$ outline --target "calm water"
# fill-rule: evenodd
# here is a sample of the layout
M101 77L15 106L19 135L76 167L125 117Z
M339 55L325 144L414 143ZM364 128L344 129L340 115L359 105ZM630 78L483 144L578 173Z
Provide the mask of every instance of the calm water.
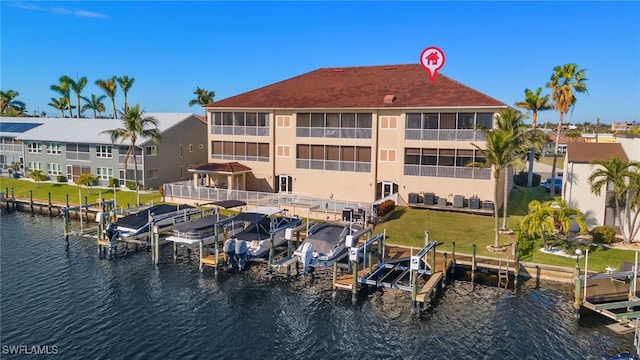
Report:
M64 245L61 220L19 213L2 213L0 249L0 339L2 345L57 346L59 359L142 359L155 358L188 359L266 359L287 357L293 359L598 359L603 355L633 349L632 335L618 336L607 329L608 320L590 313L578 323L572 317L571 288L547 282L536 288L534 282L527 282L514 293L459 281L448 287L435 306L418 318L410 313L410 294L389 291L364 294L353 306L350 293L342 291L332 300L330 279L296 280L276 279L269 281L258 266L245 273L220 274L217 280L211 269L200 274L195 261L189 263L184 257L175 264L167 248L158 269L152 267L149 253L141 252L113 260L99 259L94 241L71 237L67 249ZM18 357L2 354L2 359Z

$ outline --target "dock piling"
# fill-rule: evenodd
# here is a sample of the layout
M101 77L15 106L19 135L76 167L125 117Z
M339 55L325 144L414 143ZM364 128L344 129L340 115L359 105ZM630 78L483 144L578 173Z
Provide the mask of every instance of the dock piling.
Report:
M34 213L33 198L33 191L31 190L29 190L30 198L30 207L31 215L35 214Z
M51 192L48 192L48 209L49 217L52 217L52 207L51 196Z
M580 316L581 298L581 290L580 270L578 261L578 257L576 255L576 265L574 271L575 286L574 295L574 317L578 320Z
M336 280L337 282L337 271L338 269L337 264L338 266L337 261L334 261L333 266L333 279L332 284L333 288L332 297L335 298L337 293Z
M456 246L455 241L453 241L451 246L452 250L451 249L452 255L452 256L451 260L454 268L455 268L456 262L456 251L455 253Z
M446 252L444 252L443 255L443 266L444 264L443 273L443 281L446 282L447 278L448 267L447 264L447 258L448 256Z
M475 281L476 261L476 246L474 243L472 246L472 263L471 282L472 286L475 286Z
M274 245L274 236L273 232L270 236L269 259L268 257L268 272L270 279L273 272L272 267L273 259L275 250Z

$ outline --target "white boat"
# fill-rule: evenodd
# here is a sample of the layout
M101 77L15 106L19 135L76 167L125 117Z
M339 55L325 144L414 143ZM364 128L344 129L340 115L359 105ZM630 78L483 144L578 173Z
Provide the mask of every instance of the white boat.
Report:
M302 275L315 268L332 266L334 262L339 261L348 255L348 249L345 242L348 235L354 235L362 231L363 227L353 222L343 222L322 222L313 225L309 230L306 238L294 252L294 256L299 258L302 268Z
M278 247L287 241L284 235L286 229L300 225L302 221L299 217L289 217L284 215L284 211L276 207L259 207L249 212L243 212L230 219L230 230L236 234L231 234L229 239L225 241L223 249L228 259L228 267L230 268L237 264L240 270L244 269L246 261L255 258L263 257L268 254L271 244L271 237L273 236L274 247Z
M135 241L150 236L150 223L153 222L153 225L158 227L160 233L171 231L175 223L183 222L191 215L200 211L195 207L188 205L177 205L159 204L130 215L117 219L114 223L116 236L126 241Z

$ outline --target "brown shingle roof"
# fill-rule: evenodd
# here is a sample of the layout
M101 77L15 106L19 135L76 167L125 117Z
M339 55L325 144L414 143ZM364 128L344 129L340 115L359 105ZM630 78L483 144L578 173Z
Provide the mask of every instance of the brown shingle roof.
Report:
M418 63L409 65L373 66L334 68L322 68L254 90L205 105L205 108L338 108L371 108L477 106L507 107L507 105L491 97L462 84L442 74L437 75L433 84L431 84L428 74ZM392 103L384 101L385 95L394 94L396 98Z
M567 144L567 161L577 163L589 163L593 160L598 160L609 161L614 157L618 157L623 161L628 161L628 158L622 147L619 143L575 143L571 142Z
M248 172L252 170L252 169L238 162L229 162L225 163L208 163L190 166L189 170L194 172L198 171L203 172L208 172L225 173L230 174Z

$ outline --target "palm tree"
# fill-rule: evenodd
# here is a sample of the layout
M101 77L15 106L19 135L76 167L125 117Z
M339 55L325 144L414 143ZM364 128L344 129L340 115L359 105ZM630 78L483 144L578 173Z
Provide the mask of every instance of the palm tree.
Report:
M640 225L638 218L640 211L640 169L640 162L634 161L623 162L619 157L614 157L610 161L598 160L591 161L591 165L599 165L588 178L592 193L599 196L603 187L607 188L609 183L613 185L614 201L615 205L614 212L620 226L625 243L629 244L638 232ZM624 211L619 210L621 209L620 202L623 202ZM633 218L630 214L635 211ZM627 215L622 217L623 212Z
M556 169L560 135L564 116L568 111L574 107L576 100L574 93L584 93L588 91L585 83L588 79L585 77L586 73L586 69L578 69L578 65L571 63L554 67L553 72L547 85L552 92L551 96L555 104L555 108L559 115L559 120L557 128L551 179L555 179L556 175ZM551 190L551 196L554 196L555 190L553 187Z
M518 159L525 155L528 142L525 136L527 129L523 121L528 117L526 115L513 109L508 108L501 111L496 117L496 129L499 131L504 131L511 134L511 148L513 158L512 162L508 164L507 168L510 168L515 162ZM505 180L503 206L503 222L502 229L506 229L507 212L508 204L508 198L509 192L508 181L505 177Z
M71 103L70 93L71 89L70 90L70 85L66 80L67 76L61 76L59 79L59 84L50 85L50 89L59 94L66 99L66 104L69 111L70 117L73 117Z
M532 137L535 138L537 123L537 115L538 111L550 110L554 107L549 102L549 95L541 96L540 95L542 88L539 87L534 94L529 88L525 89L525 97L524 101L516 102L515 106L532 112ZM528 172L527 187L531 189L533 182L533 165L535 149L532 145L529 152L528 159L529 167Z
M106 99L106 95L96 96L95 94L91 94L91 98L83 97L82 98L86 103L82 108L83 111L91 109L94 113L94 118L97 118L97 114L105 111L105 106L102 100Z
M202 106L207 104L212 103L215 96L215 92L213 91L207 91L206 89L197 87L195 91L192 93L196 95L196 98L189 101L189 106L191 107L197 104L198 105ZM205 118L206 116L206 110L205 112Z
M7 111L12 109L20 113L24 113L26 109L26 104L23 102L15 99L21 94L19 92L12 90L8 90L6 91L0 91L0 114L5 114Z
M87 83L87 77L82 77L75 82L71 77L64 75L66 76L61 77L61 81L68 83L71 90L76 94L77 98L77 118L80 118L83 109L81 105L81 93Z
M531 237L535 236L536 231L540 231L544 249L548 249L547 240L547 235L552 234L556 237L551 247L555 246L558 239L566 238L569 234L572 222L579 226L579 232L584 232L586 228L584 221L584 216L582 212L568 206L567 202L557 197L552 200L542 203L537 200L532 200L528 206L529 212L522 220L520 225L522 230Z
M129 77L125 75L125 76L116 78L117 81L124 94L124 110L126 111L128 108L127 98L127 94L129 90L133 84L135 80L135 78L129 78Z
M51 102L48 105L60 111L61 111L61 115L63 119L65 116L65 110L69 107L68 103L68 99L67 99L63 97L58 99L54 98L51 98ZM70 106L71 109L75 108L75 106Z
M486 148L482 148L475 144L471 144L481 152L485 159L484 164L471 163L467 166L483 166L492 167L492 172L494 180L494 199L495 237L493 248L500 249L499 238L499 219L497 202L498 194L498 183L502 170L513 164L516 160L513 149L513 133L497 129L491 130L485 129L481 129L486 139Z
M144 111L139 109L139 103L134 106L126 109L122 113L122 123L123 127L110 130L106 130L100 133L106 133L110 135L112 143L119 141L121 145L124 141L129 140L130 144L125 159L125 172L130 156L133 156L134 164L134 179L136 187L137 205L140 204L137 167L136 146L138 138L150 138L157 143L162 142L162 136L157 128L158 122L154 117L145 117ZM152 129L147 127L153 126Z
M117 117L117 112L115 102L115 97L117 90L116 76L112 77L112 78L104 80L96 80L95 84L104 91L107 96L111 99L113 112L113 118L116 119Z

